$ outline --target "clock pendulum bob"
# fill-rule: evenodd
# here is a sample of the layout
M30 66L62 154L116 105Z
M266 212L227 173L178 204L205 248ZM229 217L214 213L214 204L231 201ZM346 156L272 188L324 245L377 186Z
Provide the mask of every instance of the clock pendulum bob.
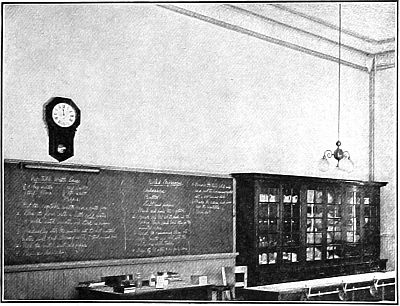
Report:
M49 155L51 156L60 162L66 160L74 155L74 149L73 147L75 132L70 130L61 132L54 130L49 130Z

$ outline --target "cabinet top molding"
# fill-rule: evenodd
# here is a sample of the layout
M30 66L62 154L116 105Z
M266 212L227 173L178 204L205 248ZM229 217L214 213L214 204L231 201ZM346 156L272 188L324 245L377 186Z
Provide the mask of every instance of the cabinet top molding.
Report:
M278 174L258 173L232 173L231 176L236 179L249 179L253 180L255 179L272 180L270 181L279 180L285 180L289 182L293 182L300 183L304 182L304 184L320 183L341 184L348 184L362 186L377 186L382 187L387 185L387 182L368 181L356 180L336 179L332 178L312 177L305 176L287 175Z

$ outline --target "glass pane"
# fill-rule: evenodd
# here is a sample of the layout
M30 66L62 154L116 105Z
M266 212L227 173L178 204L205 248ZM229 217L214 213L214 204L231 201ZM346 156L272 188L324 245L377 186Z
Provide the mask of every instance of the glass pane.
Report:
M339 232L334 232L333 235L333 242L338 242L342 240L341 235L342 237L341 232L342 231L337 231Z
M307 243L310 244L318 244L322 243L322 233L307 233Z
M315 194L315 203L322 203L323 201L323 192L321 191L316 191Z
M289 244L291 241L291 235L289 234L285 234L282 236L283 244L285 245Z
M307 261L311 261L314 260L314 256L313 249L312 247L308 247L306 250L306 259Z
M297 219L293 220L292 221L292 232L298 232L300 229L300 224L299 220L295 220Z
M266 253L261 253L263 254L259 254L259 264L261 265L268 264L268 258Z
M355 242L355 237L354 232L352 232L348 231L346 237L346 241L349 242Z
M291 262L295 262L299 261L297 259L297 252L291 252L289 251L285 252L285 250L282 254L282 260L284 261Z
M369 217L371 215L371 211L369 206L364 206L364 216Z
M307 203L314 203L314 190L307 190Z
M268 205L269 209L269 217L277 217L278 213L278 205L274 203L275 204L270 204Z
M339 189L331 189L327 191L327 200L328 204L332 204L339 205L341 204L341 190Z
M292 201L292 195L290 194L288 195L283 195L283 203L291 203Z
M258 221L259 225L258 227L260 232L265 232L268 228L268 221L266 220L259 219Z
M283 232L291 232L291 221L289 220L284 220L283 223Z
M351 218L353 215L353 211L355 207L354 205L347 205L345 209L345 214L350 216Z
M267 241L267 237L263 236L261 236L260 238L259 236L259 241L258 245L261 249L261 247L266 247L268 243Z
M333 203L334 200L333 196L331 192L327 192L327 197L328 203Z
M307 207L307 217L322 217L323 206L321 205L312 204L308 204Z
M326 239L327 244L331 244L333 241L333 233L331 232L327 232L327 241Z
M269 188L268 191L269 195L268 200L270 202L279 202L279 189L277 188Z
M307 232L313 232L314 230L314 220L312 219L307 219Z
M321 252L318 247L308 247L306 250L306 260L308 261L321 260Z
M292 207L293 212L293 216L298 217L299 217L300 213L300 206L296 204L293 204Z
M323 211L323 206L321 205L314 205L314 217L320 217L321 219Z
M278 240L278 234L269 234L268 237L268 246L271 247L276 247Z
M314 230L317 231L322 231L323 227L323 223L322 220L324 219L316 218L313 220L315 221L314 226L315 226Z
M261 218L268 217L268 206L260 205L258 210L259 214L260 219Z
M353 192L346 192L346 203L349 204L353 204L355 203L353 195Z
M277 220L275 219L270 219L269 222L269 231L272 232L277 232Z
M269 264L275 264L277 259L277 252L271 252L273 253L268 253L268 260Z
M292 215L292 205L290 204L284 204L283 207L283 217L286 218L291 217Z
M322 243L322 233L315 233L314 236L315 243L318 244Z
M321 248L321 246L317 247L314 247L314 260L321 260L322 258L322 254L320 250Z
M330 231L328 231L327 234L327 243L330 244L339 243L341 240L341 231L334 232Z
M307 233L307 244L314 244L315 240L314 239L314 233Z
M332 245L327 247L327 259L334 259L341 258L341 246L332 246Z
M339 230L341 222L340 219L336 218L337 219L327 219L327 230L330 231L334 231Z
M338 205L328 205L327 217L330 218L340 218L340 210L339 212L340 206Z

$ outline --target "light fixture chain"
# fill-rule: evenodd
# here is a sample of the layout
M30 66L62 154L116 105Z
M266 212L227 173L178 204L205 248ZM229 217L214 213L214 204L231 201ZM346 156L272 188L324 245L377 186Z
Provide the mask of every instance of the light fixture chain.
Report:
M350 154L348 151L344 151L340 148L341 144L340 139L340 119L341 109L340 111L341 103L341 44L341 31L342 27L341 18L341 4L339 4L339 21L338 28L339 32L338 43L338 100L338 139L336 143L337 148L333 152L330 150L325 151L323 156L319 163L319 170L325 172L329 170L329 165L328 158L334 157L337 161L337 166L335 167L339 170L350 172L354 169L354 164L350 158Z
M339 45L338 70L338 141L340 138L340 114L341 90L340 92L341 88L341 4L339 4Z

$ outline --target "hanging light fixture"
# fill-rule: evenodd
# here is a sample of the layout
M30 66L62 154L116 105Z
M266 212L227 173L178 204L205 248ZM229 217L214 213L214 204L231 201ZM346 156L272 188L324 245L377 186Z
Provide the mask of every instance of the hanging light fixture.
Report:
M328 158L334 157L337 161L337 166L336 164L337 169L342 170L347 172L351 172L354 168L354 164L350 158L350 154L348 151L344 151L340 148L341 144L340 139L336 143L337 148L333 152L330 150L326 150L323 155L319 163L319 167L320 171L326 172L329 168L329 163ZM340 100L341 96L340 92L341 78L341 4L339 4L339 45L338 68L338 140L340 137Z

